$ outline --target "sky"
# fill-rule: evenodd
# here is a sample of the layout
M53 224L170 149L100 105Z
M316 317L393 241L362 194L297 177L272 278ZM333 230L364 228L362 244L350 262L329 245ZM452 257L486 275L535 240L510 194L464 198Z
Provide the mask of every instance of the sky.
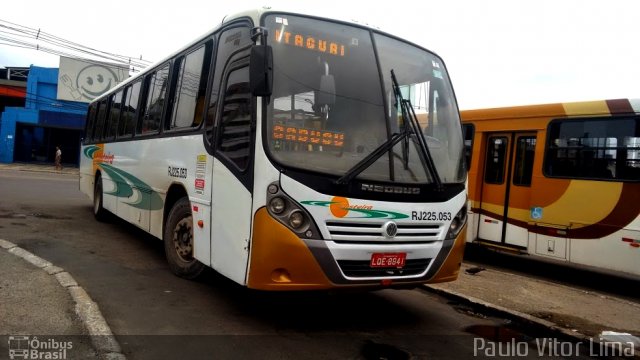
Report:
M275 9L303 9L313 14L357 21L407 39L440 55L446 64L461 110L470 109L546 103L640 97L640 28L637 17L640 12L640 0L433 0L411 1L324 1L262 0L219 1L185 0L166 2L126 0L113 0L101 7L84 0L24 0L4 2L0 19L30 27L100 50L152 60L159 60L219 24L224 16L245 9L267 5ZM0 45L0 66L36 66L58 67L59 58L42 52Z

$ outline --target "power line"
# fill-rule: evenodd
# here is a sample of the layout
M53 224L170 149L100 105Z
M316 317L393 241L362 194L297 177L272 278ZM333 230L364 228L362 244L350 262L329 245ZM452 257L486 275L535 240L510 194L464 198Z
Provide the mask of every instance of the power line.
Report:
M27 103L31 103L41 105L43 105L55 108L62 108L70 110L86 111L88 107L88 103L85 105L81 105L76 102L71 101L67 100L62 100L48 97L34 93L28 92L24 92L31 97L25 97L25 109L27 104ZM37 109L40 110L45 110L43 109Z
M0 41L0 45L11 46L36 50L45 52L60 56L79 58L85 61L94 62L98 61L81 57L77 54L94 57L130 67L134 71L138 68L143 68L149 65L150 61L129 56L106 52L71 41L62 38L46 32L0 19ZM24 41L24 39L33 39L37 41L47 43L54 46L55 48L44 47L37 43Z
M5 40L0 37L0 41L0 45L36 50L52 54L53 55L62 56L93 64L101 65L105 65L107 63L99 61L88 59L84 57L80 57L74 54L44 47L39 46L32 44L17 43L16 41L9 40ZM115 64L121 66L126 66L130 72L140 72L142 67L138 66L138 68L132 65L124 64ZM2 40L10 42L1 42Z
M135 57L107 52L99 50L71 41L62 38L49 33L45 32L40 29L36 29L14 23L0 19L0 27L7 28L17 33L16 35L29 37L46 42L68 48L74 48L77 50L88 51L103 57L108 57L119 58L121 62L137 61L143 64L149 65L150 61L141 58L135 61Z

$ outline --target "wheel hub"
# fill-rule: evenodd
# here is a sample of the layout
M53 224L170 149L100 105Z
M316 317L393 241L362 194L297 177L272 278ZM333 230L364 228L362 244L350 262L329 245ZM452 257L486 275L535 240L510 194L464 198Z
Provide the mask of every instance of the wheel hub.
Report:
M173 241L174 247L179 258L184 261L189 262L193 260L193 244L192 221L192 217L185 217L177 223L174 229L173 236Z

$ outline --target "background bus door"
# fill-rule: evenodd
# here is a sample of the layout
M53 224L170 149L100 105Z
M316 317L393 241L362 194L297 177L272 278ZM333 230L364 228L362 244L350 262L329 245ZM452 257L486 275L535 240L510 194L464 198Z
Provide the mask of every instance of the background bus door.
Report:
M480 207L480 220L478 226L478 237L483 240L499 243L510 246L527 247L528 241L527 223L530 213L531 182L536 141L536 133L492 133L487 136L484 174L482 184L482 195Z

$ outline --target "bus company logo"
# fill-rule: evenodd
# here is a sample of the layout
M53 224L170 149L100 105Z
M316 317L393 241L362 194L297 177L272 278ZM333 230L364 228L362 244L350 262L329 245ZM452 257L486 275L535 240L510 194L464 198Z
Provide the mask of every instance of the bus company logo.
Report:
M67 359L68 354L67 351L73 349L73 343L70 341L60 341L50 338L42 340L35 336L9 336L8 343L9 357L11 360L18 359Z
M112 154L100 154L93 159L96 161L102 163L113 164L113 163L115 156Z
M96 163L100 163L113 164L115 157L115 155L109 153L105 155L103 152L105 147L101 146L92 145L86 147L83 152L86 157L93 160Z
M347 198L336 196L331 199L331 201L301 201L302 204L314 206L328 207L331 214L336 218L368 218L391 219L401 219L410 217L406 214L391 211L374 209L373 205L363 204L350 204ZM351 213L356 213L362 216L355 216Z

